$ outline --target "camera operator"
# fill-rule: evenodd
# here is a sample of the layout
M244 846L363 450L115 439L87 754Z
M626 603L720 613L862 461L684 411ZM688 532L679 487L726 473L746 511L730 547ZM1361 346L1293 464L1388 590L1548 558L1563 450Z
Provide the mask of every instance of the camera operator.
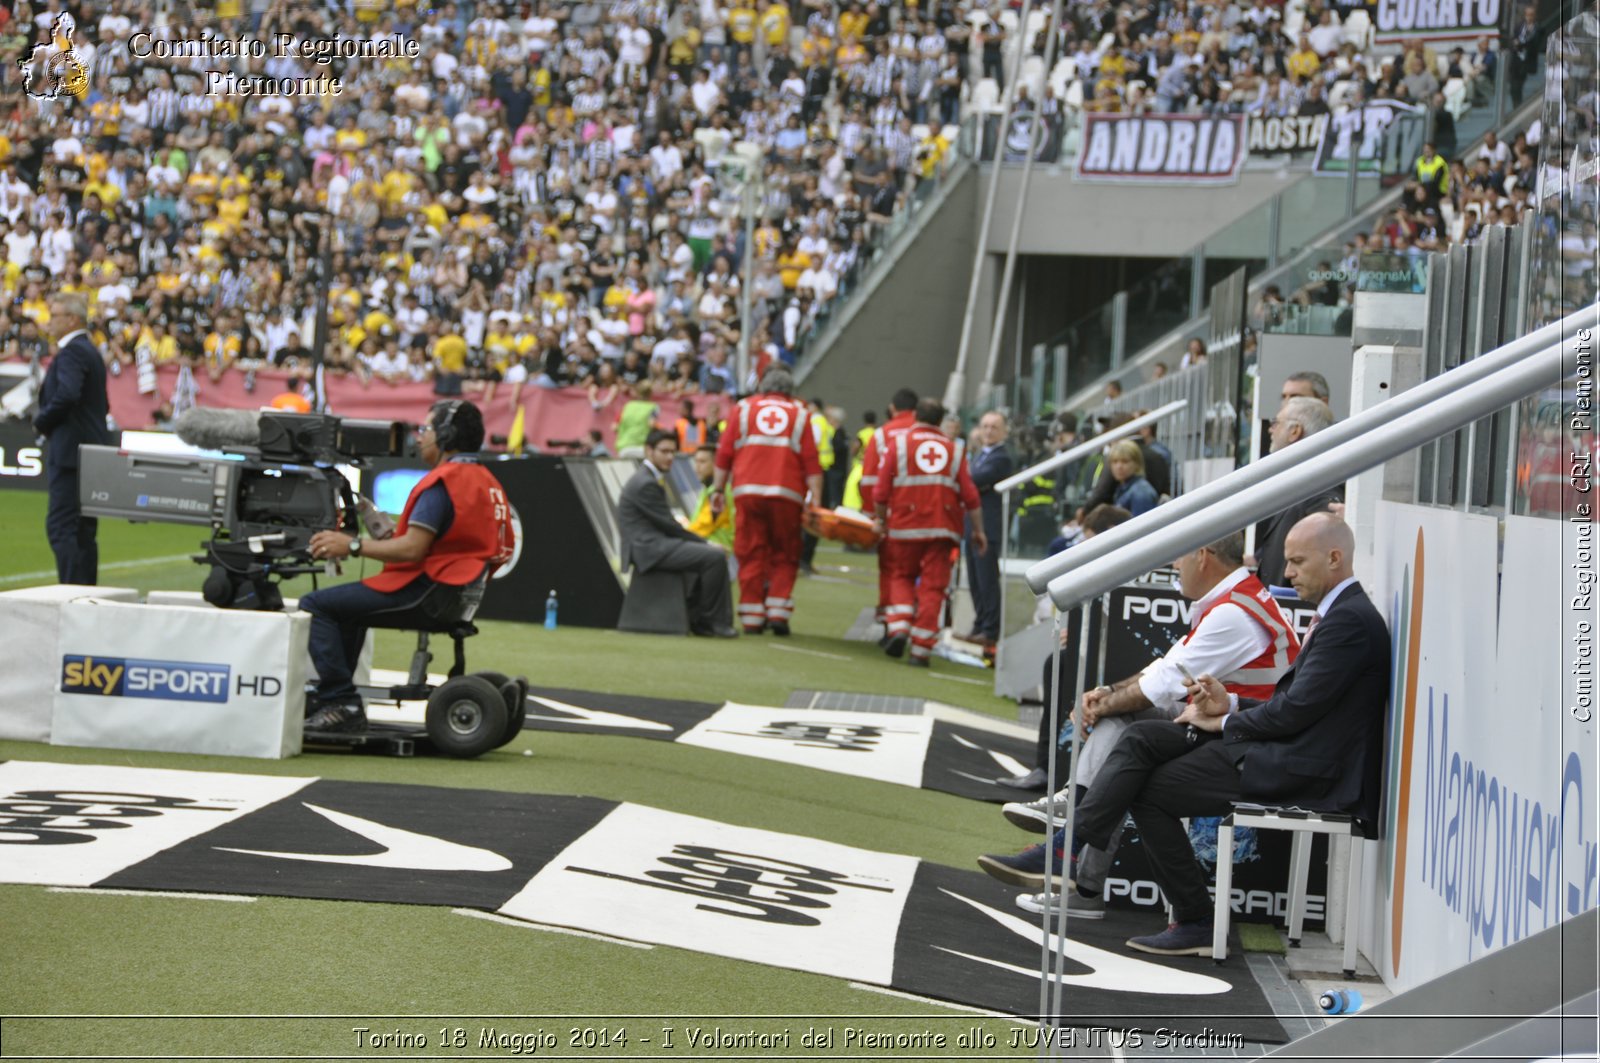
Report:
M309 550L316 560L368 557L384 562L384 571L364 581L321 589L302 597L299 606L311 615L310 652L319 676L315 710L307 716L307 731L359 732L367 728L364 707L352 679L368 626L380 616L384 626L396 627L442 615L455 605L459 591L511 556L514 543L509 506L496 478L475 460L485 436L481 411L467 400L435 402L419 435L419 452L431 470L413 489L391 539L365 539L330 530L319 531L310 539Z

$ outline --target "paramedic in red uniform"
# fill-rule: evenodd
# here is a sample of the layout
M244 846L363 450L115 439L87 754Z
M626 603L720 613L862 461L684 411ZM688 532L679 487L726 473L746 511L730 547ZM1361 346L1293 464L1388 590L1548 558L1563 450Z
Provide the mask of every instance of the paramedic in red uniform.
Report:
M885 615L888 638L884 652L899 658L910 641L910 664L926 666L941 627L941 616L955 552L969 518L975 547L983 553L988 547L981 520L979 495L967 468L964 441L950 438L938 429L945 413L940 401L926 397L916 404L914 425L899 438L888 441L873 493L877 523L887 529L882 558L889 571L889 602Z
M720 513L725 504L724 487L731 479L735 513L734 553L739 567L739 619L744 632L755 635L768 628L778 635L788 635L793 611L793 593L802 547L802 512L808 494L818 502L822 497L822 473L806 405L793 399L794 381L787 369L776 365L762 374L757 393L738 402L718 445L711 496L713 511Z
M899 439L914 426L918 396L910 388L900 388L892 397L888 408L889 419L874 432L862 456L862 474L858 485L864 507L870 513L874 505L875 493L884 452L890 441ZM889 568L885 561L886 540L880 540L878 547L879 598L877 604L877 618L886 623L885 615L889 600ZM886 633L880 646L887 646L890 636Z
M385 626L402 626L409 618L424 619L423 606L432 613L446 597L512 557L514 539L508 502L497 479L475 460L485 435L481 412L467 400L436 402L419 437L419 453L431 470L412 490L391 538L380 540L352 537L340 531L320 530L309 541L314 559L370 558L384 563L383 571L360 582L320 589L300 598L300 607L311 615L310 652L318 677L315 707L306 720L306 730L359 732L367 729L364 707L352 677L370 622L381 616Z

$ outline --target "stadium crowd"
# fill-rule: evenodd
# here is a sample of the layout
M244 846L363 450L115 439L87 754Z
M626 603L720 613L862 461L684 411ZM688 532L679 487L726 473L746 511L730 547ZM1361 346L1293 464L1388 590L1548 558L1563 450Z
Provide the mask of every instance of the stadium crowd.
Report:
M1373 48L1373 26L1366 11L1314 0L1304 3L1237 2L1204 4L1181 0L1142 6L1099 0L1067 7L1057 33L1055 54L1060 57L1048 73L1033 67L1033 82L1020 90L1015 107L1058 114L1063 106L1101 113L1245 113L1267 117L1327 114L1346 103L1388 99L1454 114L1492 97L1500 47L1491 35L1445 51L1419 39L1386 49ZM1513 99L1535 64L1542 37L1512 40ZM1041 22L1030 55L1043 56L1047 27Z
M133 371L156 405L156 366L181 362L179 407L223 375L261 364L310 371L320 259L328 251L328 370L373 385L431 379L438 395L469 393L515 406L523 386L591 386L598 400L648 384L657 397L748 389L732 376L743 329L751 330L753 378L772 360L792 361L809 322L838 292L918 178L929 175L949 145L940 125L957 119L970 48L987 55L985 30L972 35L959 7L734 0L663 2L387 5L358 0L348 9L275 0L225 0L207 9L116 2L67 5L79 22L74 43L91 73L88 99L40 105L24 96L16 59L51 35L61 4L18 4L0 23L0 248L5 254L0 340L8 357L29 359L42 345L46 288L85 291L114 372ZM334 60L326 69L293 57L161 59L128 44L135 21L159 38L401 38L418 42L419 58ZM201 74L221 67L255 78L337 73L345 90L336 97L206 95ZM747 250L730 159L763 174L762 216ZM746 251L754 255L750 321L740 319Z
M0 354L24 361L43 351L47 288L85 291L112 373L133 372L158 421L201 399L206 383L268 365L310 375L320 272L329 275L327 369L371 387L410 382L516 409L527 386L586 388L596 413L639 397L675 412L683 396L747 392L771 362L793 363L809 328L871 256L875 237L950 149L949 128L965 108L983 108L1010 70L1022 71L1018 107L1315 114L1370 98L1427 101L1436 141L1417 161L1404 203L1346 250L1434 251L1516 218L1530 200L1538 130L1451 162L1454 113L1491 93L1500 54L1509 54L1516 91L1537 60L1536 33L1439 54L1420 41L1378 60L1365 18L1313 2L1069 6L1058 30L1056 72L1041 78L1046 29L1036 13L1022 33L1010 9L982 0L905 5L817 0L579 3L350 4L348 10L276 0L226 0L209 11L113 3L66 5L82 22L75 41L91 72L88 99L41 106L23 96L17 63L0 63ZM324 70L300 59L158 58L128 46L136 21L168 36L414 39L419 58L333 60L346 89L340 98L206 95L202 73L224 65L239 74L286 78ZM52 32L60 3L0 10L0 56L14 60ZM760 169L765 194L748 250L734 172ZM748 330L752 353L750 378L736 381L737 351ZM1343 291L1308 287L1290 299L1340 303ZM155 369L180 364L175 390L164 395ZM741 320L748 264L751 312Z

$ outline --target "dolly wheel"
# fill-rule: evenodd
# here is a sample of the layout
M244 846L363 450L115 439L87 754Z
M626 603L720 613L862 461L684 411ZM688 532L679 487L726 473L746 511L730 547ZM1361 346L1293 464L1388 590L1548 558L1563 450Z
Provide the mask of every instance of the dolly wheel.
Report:
M429 698L426 714L426 728L429 739L438 750L448 755L461 758L474 758L498 747L505 732L507 717L505 701L499 689L492 683L478 675L451 677L438 687Z

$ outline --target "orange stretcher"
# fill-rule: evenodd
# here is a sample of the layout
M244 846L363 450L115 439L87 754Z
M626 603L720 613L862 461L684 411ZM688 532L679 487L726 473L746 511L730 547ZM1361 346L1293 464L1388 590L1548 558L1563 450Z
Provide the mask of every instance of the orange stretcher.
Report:
M815 507L807 507L803 514L802 522L805 531L817 537L856 546L871 548L878 544L880 537L870 520L860 515Z

